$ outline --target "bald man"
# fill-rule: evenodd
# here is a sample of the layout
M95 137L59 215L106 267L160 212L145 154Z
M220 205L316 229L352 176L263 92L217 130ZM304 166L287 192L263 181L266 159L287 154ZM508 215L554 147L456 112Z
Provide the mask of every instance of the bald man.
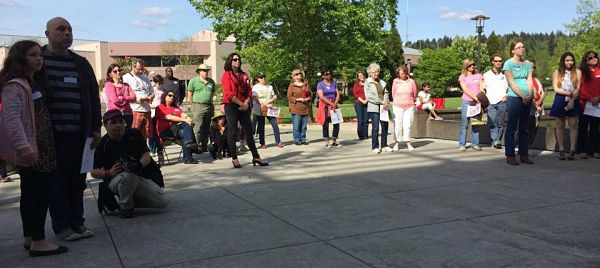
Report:
M86 173L80 173L84 146L87 138L92 140L91 147L95 148L100 139L101 117L98 86L93 69L87 59L68 49L73 43L72 27L66 19L59 17L50 19L47 23L45 34L48 39L48 45L44 46L43 55L48 74L48 84L52 93L49 105L57 154L58 171L52 183L52 198L50 204L50 211L53 229L59 239L67 241L71 241L94 236L94 232L84 226L84 217L83 194L86 187Z

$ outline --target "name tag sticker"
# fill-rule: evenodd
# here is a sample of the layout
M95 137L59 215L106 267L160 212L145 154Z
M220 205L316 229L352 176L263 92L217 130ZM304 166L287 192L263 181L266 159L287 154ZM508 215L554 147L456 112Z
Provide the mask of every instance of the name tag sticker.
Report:
M64 83L77 83L77 78L75 77L66 76L68 77L64 77Z
M32 93L32 97L34 101L35 100L42 98L42 93L40 91L36 91Z

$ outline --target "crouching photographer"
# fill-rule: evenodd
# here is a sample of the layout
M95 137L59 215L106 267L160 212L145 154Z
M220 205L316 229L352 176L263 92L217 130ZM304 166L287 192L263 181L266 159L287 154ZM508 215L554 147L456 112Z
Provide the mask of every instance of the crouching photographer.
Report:
M132 217L134 208L165 208L168 204L163 188L164 184L162 174L158 166L151 157L141 133L135 129L126 129L125 118L119 110L109 110L103 116L103 124L107 131L96 148L94 158L94 168L91 173L92 177L104 180L104 186L108 183L108 188L113 195L118 195L118 204L120 209L121 217L126 218ZM99 199L115 199L109 193L106 197L101 186Z

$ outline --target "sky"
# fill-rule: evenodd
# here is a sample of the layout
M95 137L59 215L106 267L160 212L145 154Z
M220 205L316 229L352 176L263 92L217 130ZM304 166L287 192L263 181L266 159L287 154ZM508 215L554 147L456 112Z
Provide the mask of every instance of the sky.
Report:
M58 15L69 20L73 28L75 39L82 39L108 41L169 41L191 36L205 29L212 30L211 21L202 17L186 0L59 0L0 0L0 34L13 35L44 36L45 22ZM564 25L571 22L576 16L577 0L551 0L547 1L533 0L498 0L494 1L482 0L458 0L452 1L430 0L398 0L398 8L400 13L397 26L403 41L415 41L419 39L460 36L475 35L475 22L468 19L481 13L491 18L485 22L484 34L489 34L492 30L499 34L514 32L537 32L566 31Z

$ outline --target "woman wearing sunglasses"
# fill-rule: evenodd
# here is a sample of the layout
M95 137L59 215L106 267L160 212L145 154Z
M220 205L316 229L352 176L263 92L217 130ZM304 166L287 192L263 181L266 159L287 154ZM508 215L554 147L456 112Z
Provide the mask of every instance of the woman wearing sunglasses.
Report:
M579 67L582 75L580 96L579 100L582 108L582 111L579 117L578 140L577 152L579 153L580 158L585 159L589 157L600 158L600 136L599 132L600 118L595 114L591 113L591 110L596 110L600 109L599 103L600 101L600 68L599 64L598 53L594 51L589 51L584 54Z
M132 109L129 104L136 101L136 96L134 92L128 84L123 82L122 76L123 70L120 65L114 63L108 66L106 73L106 83L104 88L107 99L107 111L115 109L120 110L124 114L127 125L126 128L131 128L133 117Z
M461 118L459 132L459 151L466 151L466 139L469 120L467 113L468 107L473 104L480 102L477 96L480 92L484 92L483 87L484 84L482 75L476 70L474 61L466 58L463 62L462 72L458 80L463 92L461 110ZM481 151L479 144L479 126L471 126L471 148L477 151Z
M185 164L196 164L199 162L193 158L192 152L199 150L195 139L192 126L192 119L185 114L182 108L177 105L176 96L176 92L173 90L164 92L161 97L161 104L156 109L155 115L156 119L156 132L158 133L159 139L166 138L176 138L182 140L183 148L183 159Z

